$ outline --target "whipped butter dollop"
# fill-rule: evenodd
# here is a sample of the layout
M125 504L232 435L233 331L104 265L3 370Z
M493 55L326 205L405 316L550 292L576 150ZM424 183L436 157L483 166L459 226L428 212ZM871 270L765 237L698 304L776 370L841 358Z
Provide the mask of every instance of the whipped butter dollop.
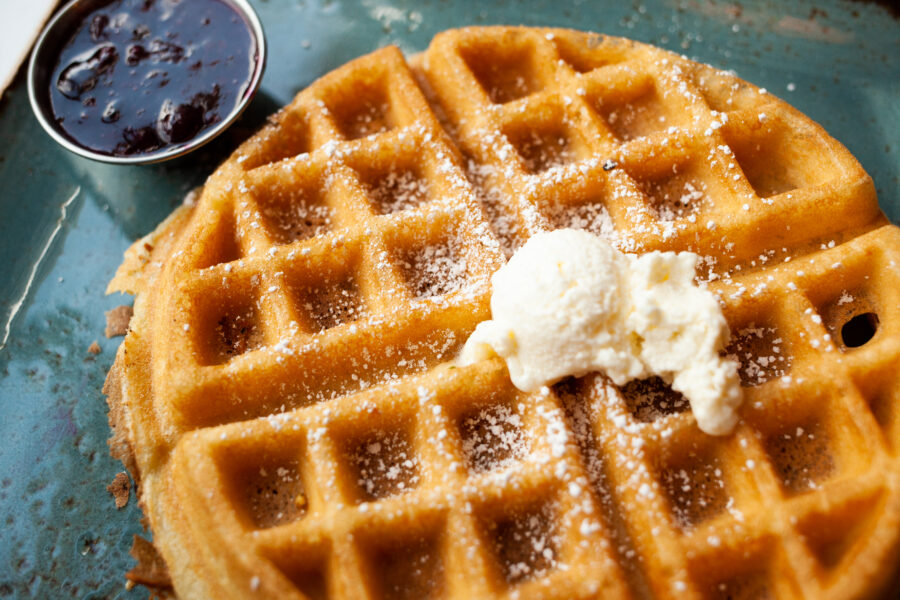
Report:
M581 230L563 229L534 235L492 276L491 319L480 323L466 343L457 362L468 365L496 354L505 359L513 385L524 391L533 391L567 376L579 376L596 371L602 371L617 385L657 374L688 399L699 428L708 434L728 434L736 423L741 391L736 363L718 355L730 337L727 323L713 294L693 282L698 256L689 252L651 252L640 256L621 253L601 238Z

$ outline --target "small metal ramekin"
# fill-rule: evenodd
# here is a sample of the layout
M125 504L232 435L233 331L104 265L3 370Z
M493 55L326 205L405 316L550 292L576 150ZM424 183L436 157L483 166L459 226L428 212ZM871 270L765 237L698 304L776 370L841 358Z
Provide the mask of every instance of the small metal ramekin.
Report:
M182 156L204 145L228 128L240 115L258 90L266 64L266 42L262 26L256 13L247 0L223 0L240 13L248 25L256 47L254 67L249 83L239 102L222 120L187 142L165 146L157 151L127 156L116 156L97 152L78 144L65 134L54 118L50 101L50 80L63 46L67 43L78 24L89 14L111 0L71 0L50 21L41 33L30 56L27 77L28 94L32 110L43 128L55 141L70 151L84 157L98 161L122 165L151 164Z

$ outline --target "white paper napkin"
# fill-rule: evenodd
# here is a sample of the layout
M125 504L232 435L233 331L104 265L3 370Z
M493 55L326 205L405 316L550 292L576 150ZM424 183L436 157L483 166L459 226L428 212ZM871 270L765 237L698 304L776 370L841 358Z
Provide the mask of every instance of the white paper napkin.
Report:
M33 44L46 21L57 4L57 0L0 0L0 95L4 92L15 76L21 63L25 61Z

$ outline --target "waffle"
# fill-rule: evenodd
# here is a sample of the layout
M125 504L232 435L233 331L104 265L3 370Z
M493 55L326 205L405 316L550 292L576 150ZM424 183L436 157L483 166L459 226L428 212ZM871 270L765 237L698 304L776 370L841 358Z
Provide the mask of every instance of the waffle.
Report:
M900 312L900 233L879 211L872 181L846 149L786 103L732 75L638 42L566 30L490 27L445 31L410 62L389 46L328 73L301 93L210 177L201 192L128 253L109 289L136 293L134 318L108 378L113 453L125 462L139 483L141 503L180 598L869 598L888 589L900 557ZM568 380L529 395L514 388L499 358L459 368L452 361L476 323L489 317L490 275L532 234L564 226L591 230L625 251L692 250L702 256L701 278L719 297L733 334L728 353L739 359L744 396L740 422L731 436L700 433L684 399L655 378L615 387L600 374Z

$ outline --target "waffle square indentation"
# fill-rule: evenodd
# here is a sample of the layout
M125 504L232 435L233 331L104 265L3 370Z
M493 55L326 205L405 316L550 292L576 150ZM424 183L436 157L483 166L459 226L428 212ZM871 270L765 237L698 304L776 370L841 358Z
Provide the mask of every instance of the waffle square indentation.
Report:
M624 56L610 47L601 47L602 40L599 36L588 34L587 40L579 36L571 40L568 36L554 35L552 41L561 59L577 73L586 73L601 67L622 61Z
M334 211L325 201L318 176L306 181L299 181L297 185L285 186L276 186L266 189L255 188L255 199L259 207L264 226L268 234L276 244L286 244L324 234L332 228Z
M801 423L783 427L770 434L765 440L764 445L775 472L784 491L791 495L810 491L829 478L836 470L831 441L826 430L816 420L806 420Z
M778 592L787 588L800 593L795 588L788 570L784 569L787 561L775 540L768 536L755 539L742 539L736 546L724 545L719 537L714 536L718 545L712 546L709 552L695 561L690 567L704 593L702 597L712 600L759 600L778 597Z
M527 453L527 444L521 416L514 407L505 403L477 407L461 415L457 421L462 441L462 447L469 470L478 473L504 468L524 458Z
M490 543L504 578L511 584L515 584L543 577L558 566L561 542L556 527L557 512L551 503L536 503L529 506L514 508L488 521L487 528L490 538Z
M888 363L877 371L861 371L855 378L872 414L883 433L886 442L891 451L895 453L900 449L900 385L893 381L892 375L895 368L893 364Z
M538 113L524 122L509 123L504 129L503 133L516 150L526 170L534 174L574 162L587 153L585 146L579 135L566 120L566 116L560 108L552 106L541 106Z
M754 387L780 377L786 376L790 371L793 359L788 346L776 325L763 323L759 325L752 322L745 326L732 331L732 338L725 351L726 356L730 356L739 362L738 373L743 387Z
M657 173L629 173L637 182L639 187L646 197L658 220L668 222L698 214L710 201L707 195L709 191L704 168L697 160L688 159L679 163L672 164L670 168Z
M328 584L330 573L328 555L331 550L327 541L309 546L303 545L282 547L267 549L265 554L303 595L310 600L327 600L331 597Z
M620 392L630 413L638 422L652 422L670 415L685 412L690 408L688 400L659 377L653 377L645 379L634 380L622 387Z
M883 313L871 293L863 286L844 289L817 305L816 310L835 345L843 352L849 352L867 345L874 341L881 326L882 317L889 318L889 313Z
M368 173L364 175L363 182L366 187L369 197L377 213L384 215L415 208L429 200L431 187L428 181L416 166L405 166L403 167L391 168L385 171Z
M276 162L285 158L293 157L310 151L308 123L304 114L299 110L288 110L278 114L275 123L268 125L264 131L268 134L250 147L248 153L238 159L244 169L248 170Z
M393 531L373 536L363 542L365 556L376 581L376 597L386 600L425 600L443 597L444 587L444 568L441 550L441 540L439 534L433 531L420 531L418 527L401 532Z
M352 478L356 485L359 498L364 501L371 501L407 492L415 488L420 480L418 457L414 454L414 448L406 431L401 429L377 430L350 441L346 448L346 460L352 471Z
M227 213L220 216L218 223L209 227L199 235L191 250L194 255L193 263L196 268L202 269L225 263L233 262L241 258L242 254L237 237L234 215ZM153 249L149 242L145 242L145 248L148 252Z
M663 463L660 467L660 483L669 502L675 523L682 529L687 531L706 521L714 518L725 511L731 500L724 478L722 463L709 447L696 451L692 450Z
M303 316L303 320L312 326L313 332L318 333L342 324L358 320L364 317L367 313L354 270L343 272L321 272L302 278L298 275L289 279L290 288L296 301L298 312Z
M780 118L781 123L777 126L764 119L763 128L751 135L743 132L732 134L728 128L724 128L727 142L744 174L757 195L762 198L767 198L797 189L819 185L837 177L839 172L835 169L830 150L814 137L805 132L793 131L789 124ZM778 156L780 160L772 160L772 156Z
M825 514L814 512L808 515L798 523L798 529L803 536L806 544L822 567L829 570L836 568L861 540L866 540L871 536L873 527L882 508L883 495L878 494L870 496L858 498L839 507L834 507Z
M607 208L605 194L601 192L595 192L584 198L560 199L543 206L542 211L550 223L552 229L574 228L584 230L609 240L614 240L617 236L615 224Z
M448 294L463 288L468 282L468 266L466 258L458 242L451 236L433 243L419 244L400 254L398 260L403 276L416 299L426 299Z
M609 129L618 140L625 142L638 138L647 136L657 131L665 129L674 124L656 87L650 80L644 84L623 92L619 95L599 95L594 101L594 107L601 116Z
M299 520L307 513L309 503L304 486L300 458L300 443L297 436L281 436L276 445L272 440L258 444L248 440L227 441L218 451L218 462L233 502L241 518L257 529L266 529Z
M353 93L336 95L334 99L326 102L337 127L342 136L348 140L354 140L376 134L387 132L397 126L392 110L389 93L384 88L385 82L357 82L354 86Z
M475 43L464 46L461 50L462 57L491 101L497 104L507 103L537 92L544 87L532 44L526 42L517 44L502 45L488 44L482 45Z
M263 346L265 342L261 316L259 312L256 287L252 282L239 279L233 279L228 282L228 287L213 295L210 289L198 293L199 297L195 307L199 315L195 321L185 326L194 341L198 362L202 364L211 365L224 363L234 358Z

